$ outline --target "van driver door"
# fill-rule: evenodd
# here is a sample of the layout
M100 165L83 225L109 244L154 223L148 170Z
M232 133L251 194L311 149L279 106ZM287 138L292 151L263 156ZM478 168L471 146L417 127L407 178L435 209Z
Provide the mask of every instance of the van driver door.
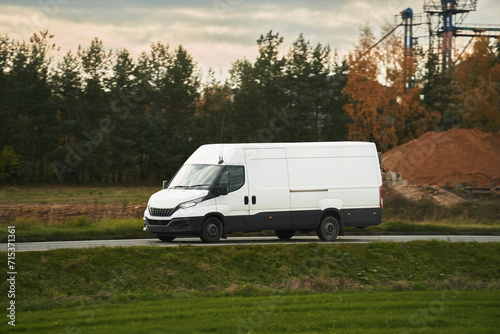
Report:
M223 184L227 185L228 195L217 196L216 200L217 210L224 215L226 224L226 232L230 233L238 231L248 231L249 225L249 206L248 193L249 189L245 166L241 165L232 165L228 166L225 166L223 172L217 185L219 187Z

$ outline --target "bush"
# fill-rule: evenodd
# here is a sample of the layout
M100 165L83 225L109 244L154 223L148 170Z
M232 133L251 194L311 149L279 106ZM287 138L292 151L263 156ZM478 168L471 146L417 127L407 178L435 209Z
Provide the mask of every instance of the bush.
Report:
M85 217L81 216L77 217L75 217L69 220L68 222L64 223L65 228L66 227L73 228L79 228L90 227L93 225L92 221L91 221Z
M427 221L432 221L453 220L463 222L474 223L487 222L490 224L500 221L500 200L472 200L446 207L437 203L430 197L423 197L418 201L412 201L398 194L395 194L386 198L384 202L384 220Z
M14 180L17 175L19 163L19 159L14 149L6 144L0 153L0 182L10 181Z

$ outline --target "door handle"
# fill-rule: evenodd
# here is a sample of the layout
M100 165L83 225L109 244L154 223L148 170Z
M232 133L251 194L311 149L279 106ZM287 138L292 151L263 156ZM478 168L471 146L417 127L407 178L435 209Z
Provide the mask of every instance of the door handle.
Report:
M252 196L252 204L256 204L256 196Z
M245 196L244 199L244 204L247 205L249 204L249 200L248 196Z

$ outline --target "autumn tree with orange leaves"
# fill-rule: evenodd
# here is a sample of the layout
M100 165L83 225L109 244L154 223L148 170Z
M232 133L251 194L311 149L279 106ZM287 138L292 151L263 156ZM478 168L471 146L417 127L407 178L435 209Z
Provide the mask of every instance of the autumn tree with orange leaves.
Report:
M493 51L490 49L489 42L484 36L476 39L472 52L467 55L464 60L455 67L453 75L453 79L455 82L455 96L461 105L462 119L462 127L469 128L478 128L484 131L500 131L500 62L499 55L495 55Z
M393 34L376 48L370 49L376 42L375 36L369 27L364 27L361 31L359 41L353 53L349 55L349 65L350 69L347 83L344 92L349 98L349 103L345 104L344 111L351 117L352 122L349 126L349 138L353 140L375 141L380 149L385 150L418 137L434 127L439 118L439 114L426 108L420 99L421 89L416 86L409 87L408 82L416 70L415 60L412 54L406 54L400 36Z

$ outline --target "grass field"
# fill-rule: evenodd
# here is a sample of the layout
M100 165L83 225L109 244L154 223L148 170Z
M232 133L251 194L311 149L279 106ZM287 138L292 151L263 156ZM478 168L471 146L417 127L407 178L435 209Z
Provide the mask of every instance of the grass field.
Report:
M402 243L263 245L215 247L198 247L186 246L162 248L151 247L70 249L41 252L21 252L16 254L17 283L16 288L16 331L34 333L314 333L324 332L345 333L493 333L499 324L500 300L500 243L452 243L435 241ZM9 283L4 279L0 284L0 291L9 291ZM0 253L0 257L7 258L6 253Z
M194 247L186 246L162 248L144 247L82 249L16 253L17 282L16 289L16 331L34 333L347 333L495 333L500 325L500 244L430 242L405 243L264 245L217 247ZM415 202L387 199L383 225L362 230L347 229L347 233L467 233L484 234L500 232L500 201L471 201L447 209L426 200ZM68 215L59 221L32 216L0 221L0 239L5 240L8 225L16 225L16 241L73 240L100 238L139 238L153 236L143 232L141 218L100 218ZM143 203L159 187L136 187L19 188L8 187L0 189L0 207L62 203L94 206L112 204L119 208L129 203ZM8 291L8 282L4 279L0 284L0 291ZM8 318L4 318L0 332L4 332Z
M23 301L19 306L23 311L73 306L77 304L99 301L114 302L145 299L208 296L245 296L268 295L278 292L283 294L322 293L345 291L387 291L457 289L469 289L500 288L500 244L430 242L347 244L255 245L251 246L197 247L188 246L161 248L151 247L71 249L42 252L21 252L16 254L19 286L16 296ZM8 282L4 279L0 284L0 291L8 291Z
M56 310L23 312L18 316L16 332L46 333L300 333L450 333L495 333L500 325L500 290L464 291L444 289L439 291L376 292L299 295L275 295L262 297L203 297L166 299L155 301L139 301L132 303L99 303Z
M83 217L73 217L62 223L42 222L36 219L21 219L15 222L5 223L0 223L0 241L5 242L8 235L7 226L16 226L16 242L54 241L69 240L115 239L150 238L155 236L150 233L142 232L143 222L141 218L129 218L101 219L96 221Z

